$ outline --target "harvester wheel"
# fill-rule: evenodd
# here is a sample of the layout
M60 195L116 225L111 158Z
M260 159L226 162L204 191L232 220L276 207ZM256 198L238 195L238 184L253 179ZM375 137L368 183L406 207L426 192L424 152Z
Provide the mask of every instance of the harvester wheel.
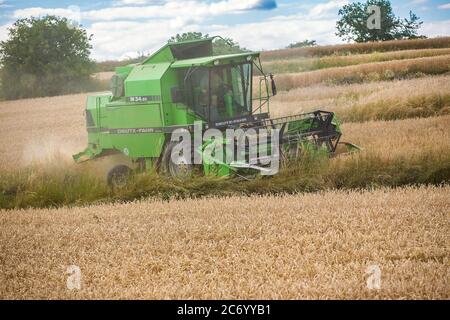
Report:
M107 181L109 186L116 189L120 189L125 187L128 181L129 175L130 177L131 170L128 166L124 165L117 165L110 170L107 175Z
M174 148L177 144L177 142L170 142L166 147L163 156L161 160L161 168L163 173L170 176L175 177L183 178L189 176L192 172L193 168L192 161L192 154L185 155L181 152L177 154L175 152L172 158L172 152ZM174 158L175 162L171 159Z

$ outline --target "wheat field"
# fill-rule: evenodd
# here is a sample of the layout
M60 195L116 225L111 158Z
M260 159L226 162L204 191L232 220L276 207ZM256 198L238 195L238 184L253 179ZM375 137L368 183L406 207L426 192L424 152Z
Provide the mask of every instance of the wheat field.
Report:
M438 37L438 38L406 40L402 40L371 42L346 44L336 45L296 48L288 50L282 49L262 52L261 56L263 61L279 60L302 57L316 57L349 54L360 54L376 52L390 52L402 50L408 50L446 48L450 48L450 37Z
M450 71L450 55L443 55L441 56L389 61L368 63L350 66L328 68L319 70L288 74L290 73L281 74L276 77L277 82L277 86L281 91L286 91L298 88L311 86L317 84L323 83L332 84L346 84L386 80L391 80L408 77L415 77L425 75L435 75L444 74ZM254 84L254 93L257 89Z
M448 187L421 187L390 190L382 189L371 191L339 191L278 197L246 197L175 201L145 201L69 209L0 211L0 256L2 267L0 277L0 298L72 299L77 298L216 299L313 299L387 298L406 299L450 299L449 241L450 225L450 200ZM66 268L72 264L81 269L81 290L69 291L66 286ZM366 269L375 264L381 269L381 289L368 290Z
M345 85L330 85L320 84L298 88L288 91L283 91L273 98L270 104L271 115L278 116L291 115L296 113L312 111L318 109L336 112L341 120L348 121L360 113L366 113L365 117L360 116L358 121L371 120L377 120L374 114L380 113L380 109L401 111L408 117L413 117L409 114L415 109L420 112L415 116L423 116L424 109L430 110L429 115L444 115L450 113L450 75L442 75L412 79L408 79Z
M105 184L92 180L77 180L73 177L88 168L74 164L71 155L82 150L87 142L84 111L87 94L83 94L0 102L0 206L11 200L0 212L0 299L193 299L450 299L450 188L448 184L450 165L450 112L449 37L445 38L296 49L263 53L262 59L275 65L320 59L329 64L361 64L276 76L280 93L270 101L270 113L274 117L321 109L334 111L343 122L343 140L360 145L364 150L351 156L334 158L310 172L301 167L267 180L257 180L244 186L233 181L220 181L218 193L205 193L199 198L175 199L176 193L164 197L150 188L171 188L175 185L165 184L150 175L137 181L135 197L109 198ZM67 289L68 267L74 265L81 269L81 289ZM374 266L380 270L380 289L371 289L367 285ZM194 182L193 196L203 188L218 189L210 181ZM106 72L94 76L104 82L112 75ZM305 179L305 188L297 189L296 179ZM301 190L320 191L306 194ZM175 186L188 191L188 186Z

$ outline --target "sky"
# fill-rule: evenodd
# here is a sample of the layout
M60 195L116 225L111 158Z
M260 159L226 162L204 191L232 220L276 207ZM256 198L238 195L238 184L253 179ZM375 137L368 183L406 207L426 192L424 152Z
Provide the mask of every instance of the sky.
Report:
M266 50L282 48L294 42L314 39L321 45L342 43L343 41L334 35L339 8L352 1L346 0L313 0L309 1L289 0L91 0L71 1L63 0L53 1L17 0L0 0L0 41L8 38L8 29L14 21L20 18L50 14L66 17L76 22L93 35L91 57L98 61L132 58L140 53L149 54L165 44L170 37L178 33L195 31L232 38L244 47L253 50ZM430 37L450 35L450 0L391 0L395 14L401 17L408 17L410 9L419 16L424 23L420 33Z

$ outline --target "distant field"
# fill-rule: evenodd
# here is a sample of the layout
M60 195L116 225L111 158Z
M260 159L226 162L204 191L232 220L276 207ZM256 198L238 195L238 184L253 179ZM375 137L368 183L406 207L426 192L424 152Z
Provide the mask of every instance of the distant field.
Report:
M1 123L0 130L0 171L6 168L18 169L30 164L34 160L43 160L57 153L61 153L69 157L75 150L79 150L85 147L87 136L85 125L84 111L87 94L78 94L55 97L28 99L0 102L0 119Z
M316 61L319 57L331 56L324 59L325 62L334 61L334 57L355 55L362 54L373 54L400 51L411 51L424 49L423 55L435 55L438 51L432 54L433 49L446 49L450 48L450 37L440 37L440 38L392 41L369 43L345 44L339 45L319 46L303 48L283 49L268 51L262 51L261 56L262 62L270 66L272 61L276 64L282 61L294 59L302 59L314 57L311 61ZM105 61L97 63L97 72L109 72L114 71L115 67L138 62L143 59L133 59L121 61ZM297 69L288 71L293 72L304 71L304 69L300 69L295 65ZM410 52L405 55L421 55L418 53ZM391 54L401 56L401 53L393 53ZM358 59L364 59L362 56Z
M95 78L101 81L109 81L114 74L114 72L112 71L109 71L105 72L99 72L94 74L94 78Z
M283 49L263 52L261 56L262 60L266 61L273 60L278 60L302 57L317 57L334 55L353 54L360 54L376 52L383 52L403 50L428 49L445 48L450 48L450 37L440 37L440 38L408 40L360 43L311 47L290 49Z
M442 56L421 58L369 63L351 66L330 68L313 71L288 74L281 74L276 77L278 89L284 91L302 87L306 87L320 83L333 84L346 84L377 81L419 77L426 75L435 75L444 74L450 71L450 55L444 55Z
M438 76L390 81L385 81L346 85L331 85L321 84L280 92L271 103L271 113L275 116L279 116L310 111L317 109L327 110L336 112L341 120L355 122L369 120L389 120L450 114L450 75Z
M368 63L410 59L448 55L450 54L450 48L443 48L439 49L432 49L410 50L387 52L378 52L365 54L345 55L334 55L315 58L302 58L268 61L263 61L264 72L277 74L302 72L335 67L341 67Z

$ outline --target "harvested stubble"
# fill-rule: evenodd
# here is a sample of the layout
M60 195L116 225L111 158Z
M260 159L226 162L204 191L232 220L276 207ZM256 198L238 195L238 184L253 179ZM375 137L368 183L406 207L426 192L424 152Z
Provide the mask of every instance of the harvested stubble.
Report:
M436 75L443 74L450 71L450 55L445 55L441 56L403 60L395 61L379 62L343 67L331 68L301 73L283 74L276 76L277 86L280 91L310 86L321 83L336 84L345 84L386 80L390 80L408 77L414 77L426 75ZM254 86L254 92L258 92L258 88ZM256 85L259 82L253 81Z
M84 111L87 94L78 94L44 98L27 99L12 101L0 101L0 170L10 170L25 166L34 161L48 161L56 153L61 153L66 159L70 159L71 154L85 147L87 139L85 127Z
M71 209L8 211L0 211L0 258L2 262L0 277L0 294L3 299L105 298L188 299L194 298L279 299L315 298L360 299L364 298L385 299L450 299L449 247L450 217L449 187L419 187L421 188L385 189L363 192L354 191L348 192L339 191L278 197L238 197L164 202L160 201L147 201ZM81 290L68 291L66 268L76 264L81 270ZM381 270L381 290L367 289L367 267L377 264Z
M317 56L326 56L339 54L340 55L347 54L379 52L420 49L445 48L450 48L450 37L439 37L441 38L426 39L385 41L383 42L371 42L339 45L321 46L301 48L266 51L261 54L262 61L279 60L293 58Z

